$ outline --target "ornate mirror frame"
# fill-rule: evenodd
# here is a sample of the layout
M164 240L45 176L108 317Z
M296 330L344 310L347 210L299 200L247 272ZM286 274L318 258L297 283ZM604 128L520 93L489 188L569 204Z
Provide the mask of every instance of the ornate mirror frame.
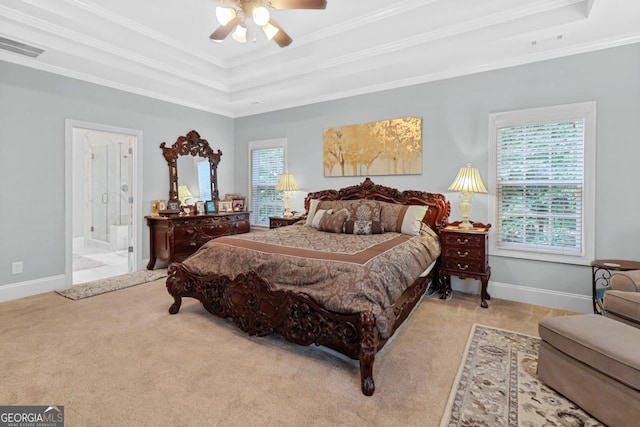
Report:
M221 150L213 151L209 145L208 141L201 138L197 131L192 130L185 136L178 137L175 143L169 148L164 141L159 145L162 150L169 167L169 202L179 203L178 192L178 178L177 163L178 157L187 155L196 156L208 159L210 164L210 173L211 191L212 199L216 201L219 200L219 195L217 177L217 168L222 156Z

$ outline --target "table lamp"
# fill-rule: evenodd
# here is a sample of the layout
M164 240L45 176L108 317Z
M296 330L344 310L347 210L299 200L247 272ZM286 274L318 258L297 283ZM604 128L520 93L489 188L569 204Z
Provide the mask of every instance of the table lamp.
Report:
M293 216L291 209L291 192L298 191L298 187L292 174L286 172L282 174L282 175L275 189L283 192L283 197L285 206L284 215L285 217L289 217Z
M187 204L187 200L193 198L193 196L190 191L186 185L179 185L178 188L178 198L180 202L181 205L185 205Z
M473 167L468 162L467 166L461 168L452 184L448 188L449 191L458 191L462 193L462 196L459 205L459 209L463 219L459 226L460 229L473 229L473 225L470 223L469 219L472 210L471 201L472 193L488 193L483 182L478 169Z

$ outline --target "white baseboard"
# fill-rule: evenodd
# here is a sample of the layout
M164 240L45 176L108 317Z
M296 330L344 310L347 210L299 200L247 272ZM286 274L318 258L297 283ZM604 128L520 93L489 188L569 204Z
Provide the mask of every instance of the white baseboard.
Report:
M535 288L519 286L500 282L489 281L488 287L488 291L492 298L502 299L547 307L583 313L593 313L592 297L588 296ZM473 280L468 281L452 280L452 289L455 291L474 294L479 294L480 288L479 281Z
M0 302L8 301L51 291L66 289L68 286L65 282L65 275L58 275L34 280L15 283L0 286Z
M592 313L592 300L590 296L540 289L490 281L488 286L488 290L492 297L502 299L560 309L585 313ZM67 289L64 274L50 277L0 286L0 302L12 300L51 291ZM463 281L452 278L452 290L466 293L479 294L480 286L477 280Z

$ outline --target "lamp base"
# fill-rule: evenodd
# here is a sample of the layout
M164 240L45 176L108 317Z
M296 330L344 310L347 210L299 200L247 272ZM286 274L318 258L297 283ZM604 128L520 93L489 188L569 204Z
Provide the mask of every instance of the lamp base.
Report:
M458 226L459 229L468 230L472 230L473 228L473 226L468 219L463 219L463 220Z

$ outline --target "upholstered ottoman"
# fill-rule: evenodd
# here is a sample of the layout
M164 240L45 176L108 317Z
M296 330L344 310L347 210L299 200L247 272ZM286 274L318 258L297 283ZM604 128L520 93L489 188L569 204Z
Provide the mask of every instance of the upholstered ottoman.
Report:
M538 374L540 380L563 395L602 422L610 426L638 426L640 422L640 330L623 323L595 314L545 318L539 322L539 333L542 340L539 351Z

